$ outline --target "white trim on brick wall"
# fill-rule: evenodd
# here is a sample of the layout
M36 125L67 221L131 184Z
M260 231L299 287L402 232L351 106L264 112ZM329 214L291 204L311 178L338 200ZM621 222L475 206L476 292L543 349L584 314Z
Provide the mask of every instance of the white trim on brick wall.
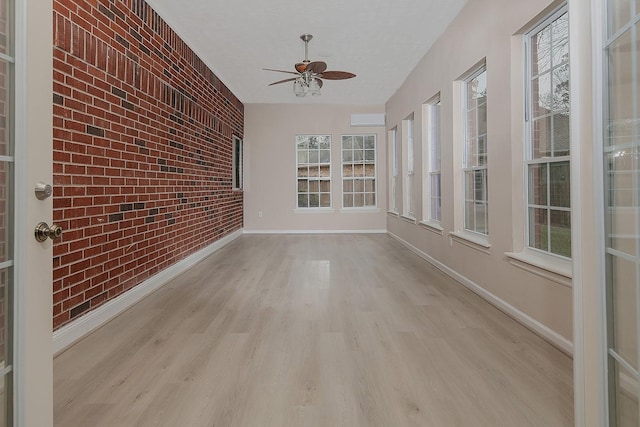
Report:
M54 357L79 340L129 308L191 267L225 246L242 235L244 230L239 229L158 273L124 293L94 310L64 326L53 333Z

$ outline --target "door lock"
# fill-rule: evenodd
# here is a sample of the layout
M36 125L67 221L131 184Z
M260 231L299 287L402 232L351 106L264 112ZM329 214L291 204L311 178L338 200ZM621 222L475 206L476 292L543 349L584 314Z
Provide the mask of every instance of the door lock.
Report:
M40 222L35 229L35 237L38 242L44 242L49 238L53 240L59 238L62 234L63 231L62 228L54 224L49 226L44 222Z

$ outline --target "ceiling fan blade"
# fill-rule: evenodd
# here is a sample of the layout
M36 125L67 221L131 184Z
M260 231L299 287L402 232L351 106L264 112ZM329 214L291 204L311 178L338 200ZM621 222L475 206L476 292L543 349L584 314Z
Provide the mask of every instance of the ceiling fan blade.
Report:
M289 82L297 80L297 78L288 78L290 79L286 79L274 82L268 85L268 86L272 86L278 84Z
M281 70L275 69L263 68L263 70L278 72L286 73L290 74L294 74L297 75L298 73L290 71Z
M325 79L332 80L336 80L349 79L355 77L356 77L356 75L352 73L343 71L326 71L321 73L321 77Z
M309 63L306 68L306 70L313 73L320 74L324 72L327 68L327 64L325 62L321 61L316 61Z

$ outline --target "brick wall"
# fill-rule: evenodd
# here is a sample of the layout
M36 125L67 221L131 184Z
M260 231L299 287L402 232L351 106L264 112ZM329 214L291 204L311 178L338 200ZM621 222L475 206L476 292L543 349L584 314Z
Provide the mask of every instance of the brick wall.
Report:
M143 0L54 0L54 222L64 228L63 237L54 243L54 330L137 285L149 277L243 226L242 193L232 191L232 135L243 137L244 106L161 18Z

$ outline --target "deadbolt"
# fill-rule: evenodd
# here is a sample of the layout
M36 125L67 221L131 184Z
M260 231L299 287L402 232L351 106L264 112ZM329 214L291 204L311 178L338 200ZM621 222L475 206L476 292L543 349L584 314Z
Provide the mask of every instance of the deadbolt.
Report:
M44 242L49 238L53 240L59 238L62 234L63 231L61 227L53 224L49 226L44 222L40 222L35 229L35 237L38 242Z
M41 182L38 182L35 187L34 191L35 191L36 198L39 200L44 200L52 195L52 185Z

